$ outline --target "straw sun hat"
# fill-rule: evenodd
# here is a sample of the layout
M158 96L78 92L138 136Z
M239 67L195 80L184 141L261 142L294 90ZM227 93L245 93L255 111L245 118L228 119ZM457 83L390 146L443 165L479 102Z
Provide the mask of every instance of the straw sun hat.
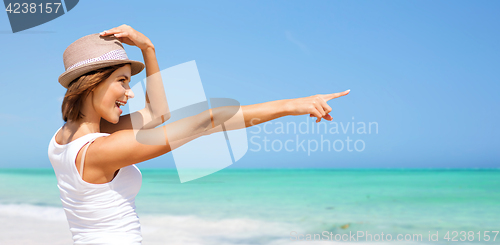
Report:
M71 81L86 73L102 68L120 64L131 64L131 75L135 75L141 72L145 66L142 62L131 60L129 60L122 44L115 36L101 36L98 34L91 34L77 40L67 47L63 55L64 66L66 71L59 76L59 83L67 89Z

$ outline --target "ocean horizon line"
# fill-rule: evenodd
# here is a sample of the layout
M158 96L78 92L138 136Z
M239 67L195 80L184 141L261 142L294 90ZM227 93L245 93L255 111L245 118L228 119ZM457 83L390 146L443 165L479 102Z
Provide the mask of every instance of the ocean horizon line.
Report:
M281 170L291 170L289 171L298 170L318 170L341 171L396 171L469 171L473 170L482 171L487 170L500 171L500 167L494 168L482 168L478 167L474 168L456 168L452 167L448 168L337 168L320 168L293 168L225 168L218 171L234 171L249 170L253 171L258 170L268 171ZM32 167L10 168L0 167L0 171L19 170L54 170L49 167L39 168L41 167ZM175 168L157 168L145 167L139 169L147 171L156 170L178 170Z

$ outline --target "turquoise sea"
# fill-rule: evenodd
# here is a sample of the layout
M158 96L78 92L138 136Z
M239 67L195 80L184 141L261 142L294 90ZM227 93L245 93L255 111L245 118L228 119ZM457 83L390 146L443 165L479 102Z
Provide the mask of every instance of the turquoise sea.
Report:
M343 240L355 233L358 242L376 241L377 237L386 241L391 236L393 244L398 244L397 238L412 237L410 241L423 244L451 243L500 244L500 234L492 241L500 229L500 170L463 169L459 170L397 169L355 169L349 170L327 169L279 169L267 170L245 169L226 169L197 180L181 184L175 169L142 169L143 183L136 201L138 216L150 225L143 227L144 236L178 228L174 235L212 239L213 244L292 244L302 239ZM62 209L56 184L56 179L52 169L0 169L0 213L15 212L25 216L20 209L36 209L33 215L40 215L40 211L45 209L56 210ZM185 244L198 244L185 239ZM429 241L430 234L437 241ZM488 235L491 241L484 241Z

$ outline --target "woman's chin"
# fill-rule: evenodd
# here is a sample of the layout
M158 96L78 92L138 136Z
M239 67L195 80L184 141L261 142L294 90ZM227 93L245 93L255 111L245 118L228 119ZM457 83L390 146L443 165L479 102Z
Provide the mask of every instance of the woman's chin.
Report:
M103 118L108 122L113 124L117 124L119 121L119 117L117 118Z

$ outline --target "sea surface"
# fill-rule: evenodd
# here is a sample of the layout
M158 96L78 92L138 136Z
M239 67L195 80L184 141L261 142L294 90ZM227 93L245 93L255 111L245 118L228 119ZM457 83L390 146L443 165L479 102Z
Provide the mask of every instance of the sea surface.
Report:
M402 244L405 239L408 244L500 244L500 169L462 169L458 170L440 169L349 169L345 170L333 169L226 169L200 179L181 184L176 169L141 169L143 180L141 190L136 199L137 212L143 226L144 244L310 244L323 244L332 240L364 243L377 241L392 244ZM0 216L14 225L29 221L66 223L59 196L56 178L52 169L0 169ZM9 238L4 234L0 239L12 243L16 238L12 234ZM64 231L67 237L71 238L69 231Z

